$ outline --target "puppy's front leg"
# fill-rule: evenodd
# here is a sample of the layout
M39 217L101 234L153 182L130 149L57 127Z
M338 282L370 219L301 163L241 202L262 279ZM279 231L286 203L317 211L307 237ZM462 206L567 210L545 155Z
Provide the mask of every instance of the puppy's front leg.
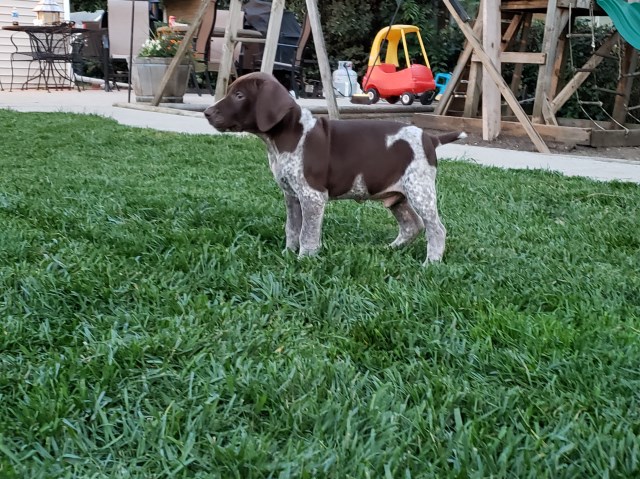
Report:
M300 243L300 235L302 224L302 211L300 203L297 197L285 193L286 213L286 223L285 227L286 241L286 249L297 251Z
M327 194L314 190L308 190L299 196L302 212L302 225L300 235L300 247L299 256L313 255L317 253L321 246L321 242L322 224L325 206L327 199Z

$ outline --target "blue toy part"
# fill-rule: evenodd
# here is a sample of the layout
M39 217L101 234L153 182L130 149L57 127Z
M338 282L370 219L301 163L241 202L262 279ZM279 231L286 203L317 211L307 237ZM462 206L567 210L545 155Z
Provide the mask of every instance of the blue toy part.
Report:
M449 81L451 78L451 73L437 73L434 79L437 90L437 94L443 94Z

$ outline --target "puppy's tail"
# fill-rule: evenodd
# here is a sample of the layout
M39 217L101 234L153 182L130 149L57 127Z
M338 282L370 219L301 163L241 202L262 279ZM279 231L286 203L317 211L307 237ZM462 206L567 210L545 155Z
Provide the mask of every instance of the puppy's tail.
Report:
M438 142L433 146L435 147L449 143L457 140L466 138L468 135L463 131L459 132L453 132L440 135L435 137Z

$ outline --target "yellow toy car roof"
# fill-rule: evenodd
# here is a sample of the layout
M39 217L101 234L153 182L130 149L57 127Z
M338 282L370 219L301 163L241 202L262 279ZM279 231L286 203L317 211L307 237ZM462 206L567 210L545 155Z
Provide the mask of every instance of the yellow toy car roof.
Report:
M385 37L388 42L385 59L385 63L392 63L399 67L398 56L398 47L401 41L407 58L408 54L406 43L404 40L406 34L412 33L416 33L418 37L422 52L428 67L429 65L428 58L424 47L420 33L420 29L416 26L412 25L405 25L399 24L382 28L377 34L373 42L368 65L380 64L379 52Z

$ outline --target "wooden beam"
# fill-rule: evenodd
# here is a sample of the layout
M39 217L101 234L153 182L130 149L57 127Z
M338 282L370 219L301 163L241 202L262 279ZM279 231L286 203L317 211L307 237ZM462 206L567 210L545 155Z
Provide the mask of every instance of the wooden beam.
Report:
M261 72L272 73L279 39L281 26L285 3L285 0L273 0L270 14L266 41L261 64Z
M477 134L481 134L482 130L482 120L478 118L440 116L426 113L415 113L412 118L415 125L426 129L447 131L454 130L463 130L469 133ZM591 140L592 128L569 127L535 124L533 126L540 136L547 141L575 145L591 145ZM523 126L520 122L510 121L501 121L501 134L505 136L523 137L526 133Z
M621 75L616 90L617 94L615 100L612 117L619 123L624 124L627 114L627 110L632 90L634 77L628 75L635 72L638 65L638 51L625 42L624 45L624 53L621 68ZM615 128L620 128L617 124Z
M548 0L508 0L503 2L501 9L503 11L516 11L518 12L530 10L539 10L546 11L548 4Z
M491 60L484 51L480 42L475 36L471 28L462 20L449 0L443 0L443 2L473 48L485 67L486 71L498 86L503 96L521 123L525 131L532 141L539 152L549 153L549 149L532 125L528 117L500 74L492 63Z
M339 119L339 113L333 87L332 78L329 61L326 50L318 8L316 0L306 0L307 9L309 17L316 53L317 59L322 81L324 94L328 104L328 111L330 119Z
M202 0L194 21L190 25L182 40L178 49L161 81L155 96L151 102L151 106L158 106L168 83L173 76L178 66L183 60L190 46L194 36L211 1L212 0Z
M501 76L500 48L501 46L501 23L500 0L485 0L483 3L482 16L483 14L483 31L482 36L483 46L488 58ZM485 71L486 67L484 67L482 78L482 107L483 129L483 139L490 141L496 139L500 133L501 107L500 103L501 97L498 85L493 80Z
M241 15L241 0L231 0L229 10L229 23L225 29L224 40L222 48L222 55L218 72L215 90L215 101L219 101L225 96L230 80L231 73L233 68L234 56L234 51L236 43L235 39L237 36L237 25Z
M501 44L501 51L504 52L510 50L513 44L518 30L521 24L523 15L519 13L515 13L510 23L502 37Z
M546 53L524 52L502 52L500 55L500 63L527 64L536 64L540 65L545 64L547 56ZM478 62L480 61L476 55L472 55L472 62Z
M577 73L553 99L550 103L551 108L554 114L560 109L577 90L588 77L590 73L589 71L582 71ZM609 53L619 37L618 33L614 31L605 41L601 46L581 68L585 70L591 70L596 68L603 60L602 54Z
M627 131L623 130L598 130L594 129L591 138L591 146L596 147L609 147L613 146L628 147L640 146L640 130L631 130Z

